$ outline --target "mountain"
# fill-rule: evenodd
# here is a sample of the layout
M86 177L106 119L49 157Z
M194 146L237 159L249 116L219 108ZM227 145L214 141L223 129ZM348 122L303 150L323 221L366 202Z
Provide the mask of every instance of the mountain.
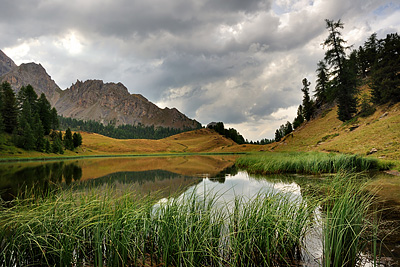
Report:
M99 80L78 81L69 88L65 90L61 90L59 86L51 78L41 64L32 63L22 64L18 66L0 50L0 82L8 81L16 93L19 91L22 86L32 85L38 95L44 93L52 106L56 108L59 115L85 120L94 120L106 124L113 122L117 125L130 124L134 125L141 124L145 126L166 127L180 129L196 129L201 127L200 123L187 117L175 108L169 109L170 108L161 109L140 94L130 94L127 88L121 83L105 83Z
M0 50L0 76L1 76L17 66L12 59L11 59L5 54Z
M113 121L118 125L125 124L137 125L137 124L158 126L183 129L188 128L192 129L199 128L199 122L189 119L175 108L169 109L170 108L161 109L141 95L139 94L130 94L125 86L121 83L105 83L100 80L89 80L84 82L78 81L69 88L64 91L60 99L56 102L55 106L58 111L66 117L71 117L84 120L91 119L107 124L108 122Z
M1 77L0 78L1 83L5 81L9 82L16 93L20 90L21 87L29 84L32 85L39 97L41 93L44 93L53 107L60 97L62 91L56 83L51 78L41 64L31 63L26 64L22 64L14 67L8 72Z

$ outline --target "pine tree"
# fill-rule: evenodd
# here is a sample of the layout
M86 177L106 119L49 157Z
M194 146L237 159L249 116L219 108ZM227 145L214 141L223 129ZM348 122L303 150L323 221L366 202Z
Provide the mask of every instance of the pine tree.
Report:
M310 98L309 91L309 86L310 84L306 78L305 77L302 81L303 85L303 88L301 89L304 95L303 98L302 107L303 105L303 116L305 120L309 121L314 111L314 108L313 103Z
M316 97L316 103L317 107L319 107L325 103L327 102L328 98L329 78L328 71L325 62L321 60L322 61L319 61L317 65L318 67L316 71L317 73L317 77L316 84L314 92L315 92L314 96Z
M35 141L35 146L36 150L41 152L45 151L45 143L44 132L44 128L41 121L38 113L37 112L34 118L34 125L33 129Z
M2 85L3 97L4 103L3 101L3 106L2 113L4 124L4 128L7 133L13 133L13 132L17 125L17 106L15 94L11 87L11 86L8 82L4 82Z
M293 128L295 129L299 127L304 121L303 113L303 109L302 105L299 105L297 112L297 115L293 122Z
M82 137L80 133L75 132L73 135L73 144L74 148L79 147L81 144L82 146Z
M54 130L58 129L59 125L58 114L57 115L57 110L53 107L51 110L51 128Z
M37 112L37 99L38 97L36 93L31 85L27 85L26 87L23 86L18 93L17 100L18 105L20 108L22 107L24 103L28 103L31 109L32 113L33 114Z
M72 136L72 132L71 132L70 128L68 128L65 133L64 140L64 144L65 148L69 150L73 150L74 148L73 140Z
M291 123L288 121L287 122L285 125L285 130L284 134L285 136L293 132L293 128Z
M45 142L45 147L44 152L49 153L51 152L51 146L50 142L46 137Z
M35 140L33 132L31 127L25 117L21 117L20 119L19 126L17 132L18 133L14 133L14 138L16 138L15 145L26 150L34 150L35 148Z
M351 70L350 62L346 62L346 57L345 50L349 48L344 46L346 42L342 39L340 30L344 27L342 21L334 22L330 20L326 20L326 27L329 31L328 37L324 42L324 46L328 48L325 54L325 61L331 66L331 74L334 80L333 83L334 84L338 102L338 118L342 121L346 121L352 118L352 117L356 111L357 103L355 96L354 74Z
M0 133L3 133L5 129L3 115L2 117L1 108L0 111Z
M373 67L377 61L378 59L379 40L377 38L377 34L373 33L364 44L365 58L365 65L366 63L365 70L366 75Z
M51 106L46 97L43 92L37 102L38 112L38 113L44 129L44 134L47 135L49 134L52 127L52 121Z
M378 52L378 57L372 69L371 78L372 95L374 103L381 104L389 102L396 102L400 101L400 36L396 33L394 34L388 34L386 38L382 40Z
M278 142L280 141L282 137L281 133L279 129L276 129L275 134L275 141Z
M367 77L367 72L369 67L368 66L367 58L366 57L366 53L363 47L361 46L360 46L357 52L357 55L359 63L359 68L360 74L361 74L363 78Z
M284 124L282 124L279 129L280 135L282 138L286 135L285 134L286 128Z
M53 153L65 154L64 153L62 142L59 138L60 137L56 137L54 141L53 140L52 148L53 149L51 149Z

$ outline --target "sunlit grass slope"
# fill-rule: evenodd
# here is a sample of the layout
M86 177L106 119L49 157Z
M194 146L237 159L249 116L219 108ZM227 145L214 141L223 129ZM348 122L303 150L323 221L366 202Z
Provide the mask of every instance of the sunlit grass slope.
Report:
M337 119L337 107L333 108L324 112L318 117L306 123L291 134L285 137L281 142L270 145L270 149L274 151L318 151L348 153L354 154L367 155L374 147L377 151L370 156L381 158L400 160L400 103L393 105L385 105L377 108L376 112L367 118L357 117L350 122L344 123Z
M106 137L98 134L82 133L83 138L82 153L113 154L137 154L160 153L188 153L211 152L234 152L260 149L261 146L245 146L244 149L231 140L224 137L209 129L201 129L183 133L159 140L134 139L122 140Z

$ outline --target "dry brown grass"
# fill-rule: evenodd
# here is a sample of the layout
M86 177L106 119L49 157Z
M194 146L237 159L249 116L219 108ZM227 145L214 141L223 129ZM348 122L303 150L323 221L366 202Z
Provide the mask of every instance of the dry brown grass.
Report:
M257 151L265 149L265 146L251 145L239 145L231 140L224 137L209 129L201 129L183 133L159 140L137 139L115 139L94 133L80 132L83 139L83 145L73 151L66 150L63 155L51 153L50 154L33 151L26 151L11 146L14 151L0 151L0 158L40 158L63 157L85 156L108 155L133 155L156 154L187 153L224 153Z
M351 123L344 123L337 119L337 108L335 107L324 116L312 120L308 122L278 143L271 145L271 149L278 151L315 151L336 152L366 155L373 147L379 151L370 156L389 159L400 160L400 103L394 105L385 105L377 108L377 111L372 115L365 118L359 117Z
M135 139L122 140L106 137L98 134L86 133L81 133L83 138L82 152L88 154L92 153L101 154L140 154L163 153L189 153L212 152L230 152L253 151L259 150L262 146L248 145L241 146L209 129L200 129L198 130L183 133L159 140Z

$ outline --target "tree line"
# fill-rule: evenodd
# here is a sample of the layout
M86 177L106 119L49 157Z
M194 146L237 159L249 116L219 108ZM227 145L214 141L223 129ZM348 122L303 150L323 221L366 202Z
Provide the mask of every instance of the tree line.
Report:
M59 126L57 110L53 107L53 109L43 92L39 98L31 85L23 86L16 95L8 81L1 84L0 93L0 133L3 134L5 133L11 135L11 142L16 146L23 149L49 153L64 153L64 148L72 150L82 144L82 136L78 133L72 134L70 130L66 132L64 136L56 130Z
M156 139L154 140L165 138L177 134L188 131L193 130L192 128L188 128L180 129L175 128L163 127L145 126L141 124L135 125L122 125L116 126L115 121L111 121L106 125L96 121L90 120L85 121L72 118L66 118L59 115L60 128L63 130L69 128L76 131L83 131L92 133L96 133L113 138L120 139ZM198 128L202 128L200 124Z
M309 121L318 109L322 108L326 104L336 103L338 107L337 118L344 122L358 116L369 116L375 112L374 106L389 103L395 103L400 101L400 36L396 33L389 34L383 39L378 39L375 32L357 49L353 49L349 54L345 53L352 46L346 46L346 42L342 37L341 31L345 26L340 20L336 22L326 19L326 28L329 33L322 46L326 49L324 59L318 62L316 71L317 77L313 98L310 97L310 83L305 77L302 81L303 100L297 111L297 115L292 124L288 122L275 131L275 141L279 141L285 136L301 125L305 121ZM363 83L367 83L371 89L371 94L364 93L360 95L357 88Z

